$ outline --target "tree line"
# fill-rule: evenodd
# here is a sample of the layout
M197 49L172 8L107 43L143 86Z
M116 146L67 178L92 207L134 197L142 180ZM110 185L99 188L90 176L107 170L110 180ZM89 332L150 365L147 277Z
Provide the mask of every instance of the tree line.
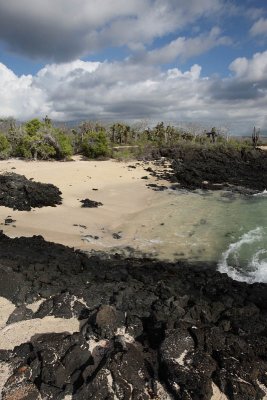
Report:
M98 122L86 121L72 128L64 125L59 127L54 124L48 116L41 120L37 118L32 119L22 124L11 118L0 119L0 158L3 159L11 157L21 157L27 159L58 159L56 160L68 159L74 154L80 154L89 158L109 157L116 156L122 152L136 156L143 154L151 148L158 148L164 146L174 146L182 142L192 142L201 144L205 144L228 141L228 138L213 127L210 132L204 130L194 129L187 130L170 125L166 125L162 122L157 123L154 127L144 126L142 124L131 126L121 122L117 122L109 125L105 125Z

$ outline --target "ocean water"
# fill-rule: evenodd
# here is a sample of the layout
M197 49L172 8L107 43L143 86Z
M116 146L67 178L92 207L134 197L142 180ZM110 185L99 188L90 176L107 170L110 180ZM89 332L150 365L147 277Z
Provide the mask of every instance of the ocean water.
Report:
M234 279L250 283L257 282L267 282L267 191L255 196L243 196L229 192L202 192L170 191L159 193L158 201L143 212L133 215L125 223L120 226L120 230L136 250L158 258L171 260L184 259L194 261L211 261L216 263L219 271L226 273Z

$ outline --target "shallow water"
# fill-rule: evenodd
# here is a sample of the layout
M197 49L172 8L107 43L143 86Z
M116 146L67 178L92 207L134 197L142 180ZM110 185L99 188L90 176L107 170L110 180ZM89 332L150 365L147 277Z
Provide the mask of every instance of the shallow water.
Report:
M229 192L200 192L170 191L159 193L157 204L150 204L149 209L131 216L119 228L123 237L121 244L126 240L131 242L133 248L160 258L172 260L181 259L217 262L220 272L226 272L235 279L251 282L256 281L267 282L267 198L266 194L243 197Z
M0 206L0 220L1 228L9 237L41 235L47 240L73 247L85 251L118 252L127 253L133 251L134 255L145 254L162 259L171 260L211 261L216 263L220 271L228 273L233 278L250 282L257 281L267 281L267 191L260 195L243 197L229 192L192 192L168 189L162 192L154 192L146 186L150 183L159 183L168 186L168 182L163 181L159 182L148 174L148 180L141 179L147 174L147 165L136 164L135 168L130 168L129 164L106 161L99 163L92 161L82 161L77 158L74 163L41 162L31 163L15 159L0 162L0 172L16 172L42 182L53 183L63 192L63 205L54 208L46 207L29 212L12 210ZM97 209L81 209L80 199L88 198L101 202L105 205ZM9 215L14 223L6 225L5 220Z

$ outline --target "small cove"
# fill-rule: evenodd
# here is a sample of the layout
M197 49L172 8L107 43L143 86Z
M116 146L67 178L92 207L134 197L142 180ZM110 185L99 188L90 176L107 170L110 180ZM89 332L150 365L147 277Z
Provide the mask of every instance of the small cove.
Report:
M95 251L111 253L120 253L141 256L145 255L163 260L186 260L190 262L211 262L218 266L219 271L228 273L232 278L249 282L260 281L267 282L267 200L266 191L261 194L245 196L230 191L172 190L154 191L146 185L152 183L163 184L169 187L169 183L163 180L159 181L149 175L147 180L142 179L147 172L146 165L136 164L135 168L129 168L130 164L111 161L97 162L76 160L72 163L44 162L29 163L19 160L1 161L1 172L12 172L15 168L17 172L35 180L55 184L62 192L63 204L56 207L46 207L29 211L15 211L6 207L0 207L0 216L4 233L11 237L42 235L46 240L66 245L86 252ZM82 209L80 200L88 197L104 204L96 209ZM6 217L11 218L12 223L5 225Z

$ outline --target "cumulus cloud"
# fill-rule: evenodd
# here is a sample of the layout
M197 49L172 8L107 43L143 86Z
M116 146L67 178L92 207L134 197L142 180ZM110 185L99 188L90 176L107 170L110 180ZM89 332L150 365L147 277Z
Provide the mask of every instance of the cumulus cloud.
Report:
M164 64L172 62L178 58L183 60L183 61L191 57L199 55L215 47L222 45L227 45L231 44L231 38L221 35L221 30L217 27L213 27L209 33L203 33L193 38L179 37L168 44L160 48L155 49L147 52L143 51L140 51L139 54L132 58L134 60L139 62L141 61L146 63L155 64Z
M211 16L222 8L223 0L162 0L101 0L98 5L94 0L37 0L33 1L27 0L0 1L0 38L10 50L32 57L55 60L60 62L72 60L92 53L110 46L128 46L132 49L152 42L154 39L179 30L201 18Z
M261 18L253 24L250 30L250 34L253 36L258 36L267 35L267 19Z
M21 119L27 119L36 116L42 116L47 113L54 119L58 120L93 119L107 119L111 120L122 119L133 120L143 118L183 119L194 110L201 115L202 99L205 91L206 83L200 76L201 70L200 66L194 65L190 70L183 72L176 68L163 72L154 66L142 66L125 62L104 63L86 62L78 60L73 62L59 65L53 64L44 66L35 76L18 77L11 71L3 66L3 73L0 77L6 90L0 93L1 104L7 104L8 108L2 108L0 112L2 116L12 115ZM30 107L27 100L31 99L34 106ZM6 78L2 79L3 74Z
M267 57L267 52L255 54L252 59L239 58L233 61L230 66L233 76L225 79L202 77L201 67L196 64L186 71L182 71L178 68L174 68L164 71L153 65L142 65L133 63L129 61L117 62L87 62L79 60L58 65L54 64L48 64L35 75L31 75L18 77L4 65L0 63L0 96L1 108L0 113L2 117L13 116L19 119L23 120L35 117L42 117L47 114L54 120L75 120L79 119L110 120L125 120L132 121L144 118L156 121L163 120L172 122L183 121L216 125L229 125L233 131L246 132L256 123L262 127L266 123L267 83L266 77Z
M244 79L248 81L265 81L267 78L267 51L260 53L255 53L250 60L244 57L235 59L229 66L230 70L234 72L235 76L240 79Z
M247 124L253 125L253 123L266 130L266 116L267 92L267 51L260 53L256 53L250 60L244 57L235 59L228 67L233 73L233 77L222 79L214 79L211 83L209 91L213 100L217 103L221 104L222 110L227 108L229 119L240 121L240 126Z
M32 86L33 77L31 75L18 77L10 70L4 64L0 63L0 91L1 115L5 117L14 115L19 117L31 115L35 113L39 113L39 105L44 103L45 97L43 92L40 88ZM47 105L44 105L43 110L47 109Z

